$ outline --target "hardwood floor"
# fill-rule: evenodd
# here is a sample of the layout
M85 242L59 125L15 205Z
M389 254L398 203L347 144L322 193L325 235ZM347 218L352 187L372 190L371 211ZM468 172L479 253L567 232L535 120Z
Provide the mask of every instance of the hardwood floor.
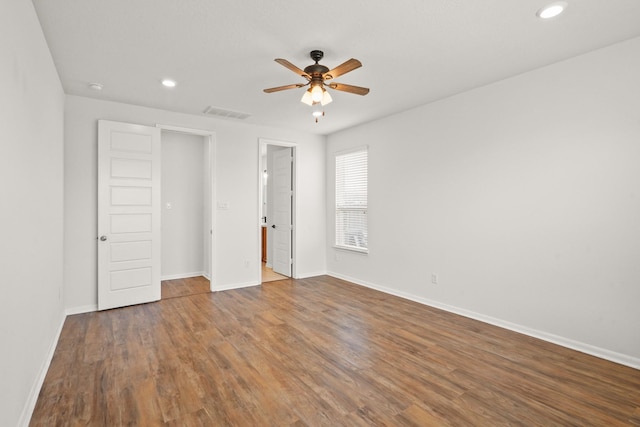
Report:
M262 283L263 283L280 280L284 280L291 279L288 277L275 272L272 268L266 266L266 263L262 262Z
M210 292L210 281L202 276L197 277L193 277L182 279L167 280L161 282L161 299L180 297Z
M168 299L156 303L68 317L33 415L32 426L90 425L95 426L227 426L464 426L468 425L585 426L640 425L640 371L603 360L542 341L325 276L274 282L251 288Z

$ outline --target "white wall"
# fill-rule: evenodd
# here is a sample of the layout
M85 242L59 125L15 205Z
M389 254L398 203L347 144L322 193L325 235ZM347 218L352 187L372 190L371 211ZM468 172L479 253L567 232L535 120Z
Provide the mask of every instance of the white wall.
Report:
M326 271L325 260L326 233L325 228L325 137L266 127L253 126L237 121L209 118L75 96L67 96L65 107L65 160L67 164L65 186L65 222L70 225L65 231L65 305L73 311L94 310L97 301L96 278L96 245L97 119L103 119L151 125L161 124L214 131L216 136L215 171L214 183L217 194L217 202L229 202L229 210L216 210L217 220L216 261L214 283L221 288L255 284L260 282L259 196L260 182L258 137L298 143L298 190L302 195L298 205L297 259L299 276L310 276ZM245 260L249 260L249 267L245 267Z
M2 295L0 302L0 426L27 425L55 343L64 318L62 299L63 283L63 135L64 93L31 1L9 0L3 2L0 17L0 79L3 83L0 92L0 197L2 205L0 216L2 227L0 243L0 270L2 274Z
M330 136L327 147L327 218L334 216L334 151L369 144L369 256L342 252L333 249L333 219L328 222L328 271L333 274L408 297L482 318L640 367L640 111L640 37L619 44ZM439 274L439 285L430 284L431 272Z
M204 256L205 234L204 222L205 180L204 161L206 157L205 142L203 136L164 131L162 135L161 208L162 276L163 280L204 274L205 270ZM166 206L170 203L171 209Z

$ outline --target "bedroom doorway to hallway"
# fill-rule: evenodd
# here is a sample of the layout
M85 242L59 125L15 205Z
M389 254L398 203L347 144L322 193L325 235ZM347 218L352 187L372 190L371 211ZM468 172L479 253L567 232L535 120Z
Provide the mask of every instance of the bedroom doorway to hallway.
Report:
M260 176L259 193L260 230L259 235L260 242L258 246L261 250L259 255L261 268L260 273L261 283L295 277L295 202L296 198L295 189L295 171L296 167L295 150L295 144L281 141L260 139L259 178Z

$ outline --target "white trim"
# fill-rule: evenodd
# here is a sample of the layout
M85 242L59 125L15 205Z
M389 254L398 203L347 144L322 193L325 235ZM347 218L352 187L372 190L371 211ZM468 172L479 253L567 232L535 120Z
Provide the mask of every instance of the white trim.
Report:
M265 145L272 145L288 147L297 147L298 145L297 143L280 140L276 140L265 138L259 137L258 140Z
M209 166L210 196L211 234L210 259L209 268L210 266L210 274L202 274L210 280L210 291L215 291L216 265L217 252L216 250L217 224L216 220L217 216L217 211L216 207L217 199L216 158L217 146L216 135L215 131L199 129L182 127L170 125L156 124L156 126L162 130L197 135L205 137L209 150Z
M327 272L327 275L354 283L354 284L366 287L432 307L516 332L587 354L636 369L640 369L640 358L636 358L632 356L619 353L549 333L488 316L478 313L403 292L357 279L334 272Z
M339 156L356 152L364 151L368 152L369 150L369 146L365 144L366 145L362 145L355 147L346 149L333 152L333 156L334 158L338 156Z
M338 234L338 213L354 212L364 210L365 218L368 218L369 194L368 196L369 180L368 176L369 148L367 144L360 146L334 152L332 158L333 174L332 181L333 185L332 228L332 244L335 249L360 253L365 254L369 254L369 242L366 247L353 246L345 244L345 237L349 234L344 226L340 227L342 231ZM354 206L338 208L338 191L342 195L346 194L344 189L339 191L338 168L338 157L343 158L350 155L359 155L364 152L364 161L366 164L366 169L363 176L358 175L358 180L363 178L366 185L366 195L367 201L365 206L357 206L357 210ZM364 224L364 232L368 234L368 225ZM353 171L346 166L342 169L345 174L347 169ZM348 160L347 164L352 164Z
M292 148L293 167L292 168L292 190L293 194L292 207L292 230L291 255L292 261L291 278L297 278L297 232L296 232L298 205L297 182L297 143L258 137L258 144L258 211L260 219L257 224L262 227L261 216L262 218L263 198L262 191L263 181L262 172L264 168L262 157L263 149L268 145L272 145ZM256 259L262 260L261 251L261 233L257 233L257 252ZM262 263L258 261L256 270L258 281L262 283ZM266 267L273 268L267 262Z
M193 128L188 128L169 125L157 124L155 125L162 130L184 133L202 136L215 136L215 132L208 130L197 129Z
M360 253L361 254L368 254L369 252L368 248L362 248L347 246L340 245L334 244L333 247L334 249L343 251Z
M87 305L69 308L67 308L65 312L67 316L72 315L98 311L98 305L96 304L90 304L92 305Z
M327 272L325 271L320 271L322 272L304 273L300 274L296 279L306 279L308 278L320 276L327 275Z
M161 276L161 281L170 280L182 279L186 278L199 277L201 276L206 277L206 272L202 271L198 272L195 272L176 274Z
M215 289L213 289L213 292L225 291L250 287L259 286L261 285L261 283L257 283L253 281L249 282L241 283L234 284L224 285Z
M40 369L37 379L33 384L24 407L20 416L18 426L28 427L35 408L40 391L42 387L52 360L67 316L63 314L53 340L48 351L45 359Z

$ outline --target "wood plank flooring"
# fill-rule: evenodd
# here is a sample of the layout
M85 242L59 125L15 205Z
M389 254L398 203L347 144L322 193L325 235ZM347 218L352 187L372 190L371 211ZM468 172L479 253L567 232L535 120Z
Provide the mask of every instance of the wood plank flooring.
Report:
M284 280L291 279L288 277L275 272L272 268L266 266L266 263L262 262L262 283L270 282L280 280Z
M609 426L640 425L640 371L603 360L542 341L325 276L310 279L278 281L251 288L167 299L156 303L68 317L32 418L31 426L373 426Z
M201 275L197 277L193 277L181 279L167 280L161 282L161 299L180 297L210 292L210 281Z

